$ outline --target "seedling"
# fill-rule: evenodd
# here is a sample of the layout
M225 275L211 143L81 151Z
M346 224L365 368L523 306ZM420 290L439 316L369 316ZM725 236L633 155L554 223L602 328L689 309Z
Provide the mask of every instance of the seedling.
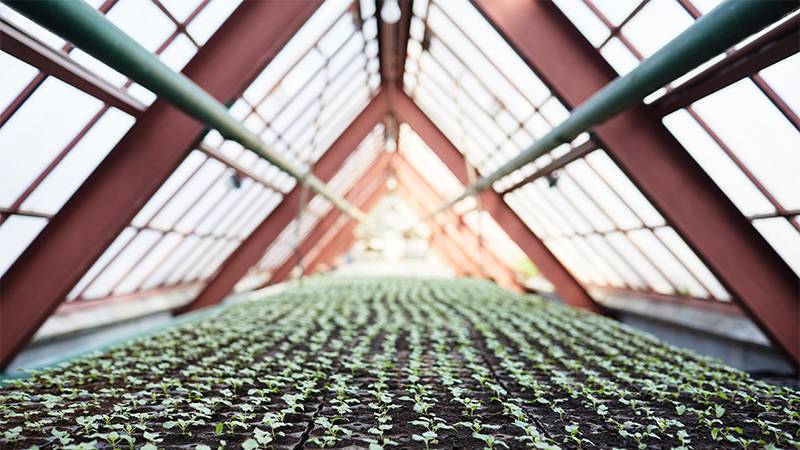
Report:
M438 444L439 441L437 440L438 436L435 432L431 431L427 431L421 434L413 434L412 439L416 441L423 442L426 450L430 449L432 445Z
M482 440L485 446L484 449L492 450L498 446L505 448L509 448L509 446L503 442L497 439L492 436L483 434L477 432L473 432L472 436L477 439Z
M470 430L474 433L479 433L485 430L494 430L502 428L498 425L482 424L477 418L471 422L459 422L455 425L466 428Z
M687 449L711 446L772 449L798 447L800 420L800 397L797 392L754 380L744 373L678 348L667 346L653 337L598 316L578 312L530 295L516 295L475 280L336 280L310 281L264 300L226 306L206 319L199 319L20 380L9 381L0 386L0 448L27 448L45 443L64 449L106 448L158 450L159 446L212 450L207 446L194 444L216 433L220 449L227 445L223 438L249 449L270 448L282 435L304 431L310 416L316 418L309 443L328 447L363 446L371 449L446 446L450 438L475 436L485 448L503 449L513 442L493 434L501 422L515 426L515 446L544 449L564 448L592 447L588 430L619 440L621 446ZM455 412L459 418L448 422L434 414L440 411ZM401 427L412 426L412 433L389 439ZM542 412L548 419L546 426L534 420ZM501 409L502 417L481 415Z

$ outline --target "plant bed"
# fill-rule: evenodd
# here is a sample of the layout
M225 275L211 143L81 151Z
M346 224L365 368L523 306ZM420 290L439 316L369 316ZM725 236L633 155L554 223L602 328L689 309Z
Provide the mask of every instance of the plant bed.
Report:
M313 278L301 286L258 301L224 307L209 315L5 384L0 390L0 448L206 449L393 448L503 449L510 448L800 448L800 395L790 388L771 385L710 359L662 343L651 336L608 319L533 297L513 294L481 281L384 278Z

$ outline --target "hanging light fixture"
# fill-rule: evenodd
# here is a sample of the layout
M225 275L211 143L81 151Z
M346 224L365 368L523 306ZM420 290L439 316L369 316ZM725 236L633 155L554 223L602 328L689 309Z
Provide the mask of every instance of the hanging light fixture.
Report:
M402 14L397 0L384 0L383 5L380 12L381 18L385 23L389 24L393 24L397 23L400 19Z

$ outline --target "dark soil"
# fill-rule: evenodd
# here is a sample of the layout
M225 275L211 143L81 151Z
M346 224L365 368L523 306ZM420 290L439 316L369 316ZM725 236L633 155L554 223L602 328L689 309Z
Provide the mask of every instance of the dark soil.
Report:
M440 424L430 448L481 449L488 445L474 436L468 422L484 427L481 433L500 441L495 448L527 448L517 414L549 445L572 448L673 448L682 445L678 430L684 430L692 448L738 448L744 444L723 436L752 440L751 449L772 443L784 449L800 445L800 399L795 391L758 382L737 371L659 342L605 319L576 312L529 297L516 296L488 284L468 281L387 280L308 283L302 288L253 303L230 307L211 316L0 387L0 449L62 448L61 433L73 444L84 443L87 448L142 448L154 435L156 448L193 448L199 444L237 448L257 437L256 428L272 436L267 417L283 416L272 441L259 448L366 448L378 438L375 430L381 423L392 425L383 436L397 444L386 448L423 449L421 419ZM467 411L458 398L478 402L475 411ZM427 410L415 410L418 392ZM379 414L380 405L394 405L384 417ZM765 423L784 433L781 442ZM578 440L568 431L573 424L579 426ZM390 396L389 404L377 401L380 393ZM111 440L110 432L134 441ZM720 418L713 417L715 407L725 408ZM664 421L671 421L664 430L653 429ZM651 424L650 434L636 436ZM93 416L94 425L80 424Z

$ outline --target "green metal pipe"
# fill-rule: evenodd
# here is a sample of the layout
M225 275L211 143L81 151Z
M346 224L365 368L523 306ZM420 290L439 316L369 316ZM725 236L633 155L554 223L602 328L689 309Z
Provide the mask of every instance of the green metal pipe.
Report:
M94 57L140 84L202 123L217 130L226 138L237 142L265 159L332 203L336 207L361 222L365 221L366 215L344 199L330 190L324 183L312 174L302 172L288 161L271 150L259 137L230 115L226 107L194 82L180 73L176 73L96 10L81 0L1 0L16 11L63 38Z
M697 67L800 7L800 2L792 0L727 0L704 16L625 76L617 78L576 108L568 118L544 136L493 172L466 188L464 192L432 212L431 217L451 207L456 203L491 187L495 182L526 165L564 143L569 143L582 133L607 120L624 110L642 101L646 96Z

